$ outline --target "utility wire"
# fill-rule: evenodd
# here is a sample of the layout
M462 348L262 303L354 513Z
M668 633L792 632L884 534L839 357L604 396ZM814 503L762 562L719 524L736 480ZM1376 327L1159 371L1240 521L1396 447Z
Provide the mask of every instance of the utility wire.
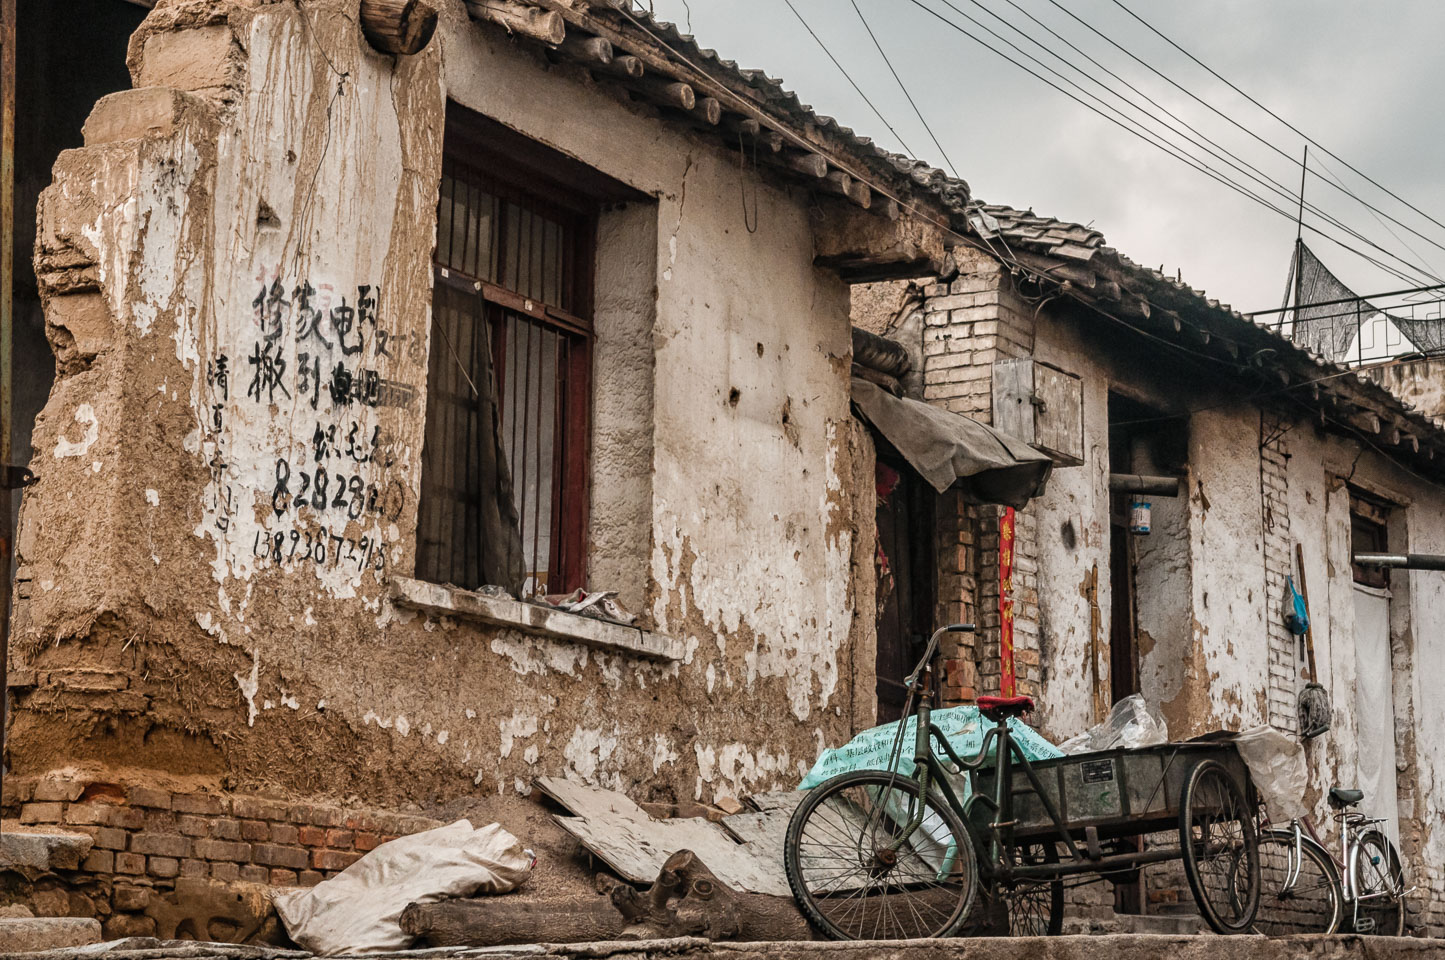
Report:
M954 177L959 178L958 170L954 164L925 118L904 82L899 75L864 15L856 0L849 0L873 43L920 122L943 157Z
M784 0L785 4L823 51L839 70L852 87L910 156L917 156L916 152L912 150L889 122L853 79L845 68L797 10L791 0Z
M1207 135L1067 39L1013 0L1004 0L1010 6L1100 70L1170 118L1175 124L1166 123L1137 103L1090 74L1054 49L1043 43L978 0L968 1L1066 66L1172 133L1199 147L1256 182L1293 201L1297 199L1312 212L1365 243L1407 264L1403 259L1348 226L1313 203L1304 203L1301 196L1262 170ZM1380 219L1375 209L1339 184L1335 186L1361 204L1400 242L1422 261L1426 260ZM1433 269L1411 267L1430 279L1443 280ZM1426 237L1427 241L1445 251L1445 246ZM945 0L946 5L965 16L955 5ZM1179 125L1190 133L1178 130Z
M1202 98L1167 75L1080 17L1057 0L1049 0L1050 3L1062 11L1071 18L1145 68L1240 130L1286 159L1293 165L1299 165L1300 161L1296 159L1277 145L1261 136L1253 130L1243 125L1236 119ZM1321 175L1307 170L1307 173L1312 173L1324 183L1344 193L1362 204L1368 205L1366 202L1341 185L1334 183ZM1364 178L1418 213L1440 226L1445 228L1443 224L1404 201L1390 191L1364 175L1360 174ZM1305 137L1307 141L1337 160L1353 171L1360 173L1355 168L1339 158L1336 155L1309 138ZM1380 211L1384 215L1400 226L1415 234L1423 239L1429 240L1428 237L1406 224ZM1281 119L1281 122L1298 134L1298 130ZM1126 8L1123 8L1137 19L1141 19ZM1173 43L1165 36L1166 41ZM1190 55L1184 50L1186 56ZM1118 0L1113 1L1118 4Z
M1379 183L1309 136L1259 101L1228 80L1163 33L1119 0L1112 0L1117 6L1181 53L1296 134L1365 180L1418 214L1444 229L1445 224L1429 215Z
M1094 104L1067 90L918 0L908 0L914 5L1093 112L1218 182L1291 221L1296 221L1295 214L1282 208L1197 159L1184 153L1166 142L1131 118L1081 88L1078 84L1039 61L945 0L946 5L1014 50L1100 105ZM1418 278L1404 275L1399 270L1340 240L1313 225L1308 225L1312 232L1407 282L1418 282ZM1426 276L1427 271L1403 261L1411 270ZM1383 251L1397 260L1402 260L1397 254ZM1293 202L1295 195L1287 192L1285 196ZM1105 112L1100 106L1113 112L1117 117Z

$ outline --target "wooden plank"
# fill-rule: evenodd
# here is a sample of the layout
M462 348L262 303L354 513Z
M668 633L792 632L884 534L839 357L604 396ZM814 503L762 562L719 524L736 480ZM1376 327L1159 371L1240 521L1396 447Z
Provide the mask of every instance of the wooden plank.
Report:
M1040 402L1035 419L1037 446L1061 464L1082 465L1084 458L1083 437L1082 386L1079 378L1044 364L1037 364L1034 371L1034 393Z
M738 891L790 897L780 855L771 859L750 844L738 844L720 825L696 818L655 820L624 795L558 778L538 778L534 784L576 816L557 816L555 821L629 882L647 884L653 882L667 858L680 850L693 850L728 887Z
M744 798L744 802L759 811L767 811L777 809L786 809L790 815L807 791L786 790L755 794Z
M998 360L992 365L993 425L995 429L1031 444L1035 443L1035 412L1032 402L1034 395L1034 363L1032 358Z

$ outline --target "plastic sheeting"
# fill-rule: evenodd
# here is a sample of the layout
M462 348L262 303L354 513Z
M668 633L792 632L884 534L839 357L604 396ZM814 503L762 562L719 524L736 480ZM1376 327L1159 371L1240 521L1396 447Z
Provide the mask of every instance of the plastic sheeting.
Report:
M887 770L889 757L899 726L898 721L864 730L841 747L824 750L798 788L809 789L838 774L859 770ZM981 716L976 705L932 710L931 720L941 731L952 748L964 759L970 759L980 751L986 731L994 724ZM1018 718L1010 718L1009 725L1015 742L1031 761L1061 757L1063 752ZM917 727L917 718L910 715L905 722L903 748L896 771L907 776L914 772L913 749Z
M1265 803L1270 822L1277 825L1285 825L1309 812L1303 798L1308 786L1308 771L1305 753L1299 740L1265 724L1238 733L1233 741L1249 772L1250 778Z
M1131 694L1115 703L1105 720L1086 731L1067 740L1059 747L1066 754L1078 754L1120 748L1137 748L1168 743L1167 724L1156 706L1148 703L1141 694Z
M467 819L382 844L336 876L308 889L279 892L273 901L291 939L317 955L378 953L409 948L412 939L399 928L400 914L409 903L508 892L523 883L531 871L533 860L516 838L496 824L476 829Z
M1393 666L1390 636L1390 596L1388 590L1354 584L1355 707L1358 730L1358 782L1352 785L1366 794L1360 808L1370 816L1385 818L1383 828L1393 843L1399 844Z

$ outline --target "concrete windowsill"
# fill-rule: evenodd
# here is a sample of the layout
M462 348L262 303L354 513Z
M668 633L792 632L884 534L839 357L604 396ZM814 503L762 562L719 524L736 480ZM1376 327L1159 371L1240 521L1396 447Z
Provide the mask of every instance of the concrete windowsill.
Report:
M683 644L674 638L633 627L587 617L561 610L511 599L492 598L479 593L410 578L392 577L389 582L389 596L394 605L427 613L477 621L608 650L625 652L662 662L681 661L684 656Z

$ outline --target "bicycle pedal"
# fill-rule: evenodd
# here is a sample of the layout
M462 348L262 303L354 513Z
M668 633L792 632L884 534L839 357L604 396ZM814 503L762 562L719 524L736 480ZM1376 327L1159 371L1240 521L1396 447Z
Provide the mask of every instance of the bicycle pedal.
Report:
M1372 918L1358 918L1355 922L1355 932L1367 934L1374 932L1376 925L1376 921Z

